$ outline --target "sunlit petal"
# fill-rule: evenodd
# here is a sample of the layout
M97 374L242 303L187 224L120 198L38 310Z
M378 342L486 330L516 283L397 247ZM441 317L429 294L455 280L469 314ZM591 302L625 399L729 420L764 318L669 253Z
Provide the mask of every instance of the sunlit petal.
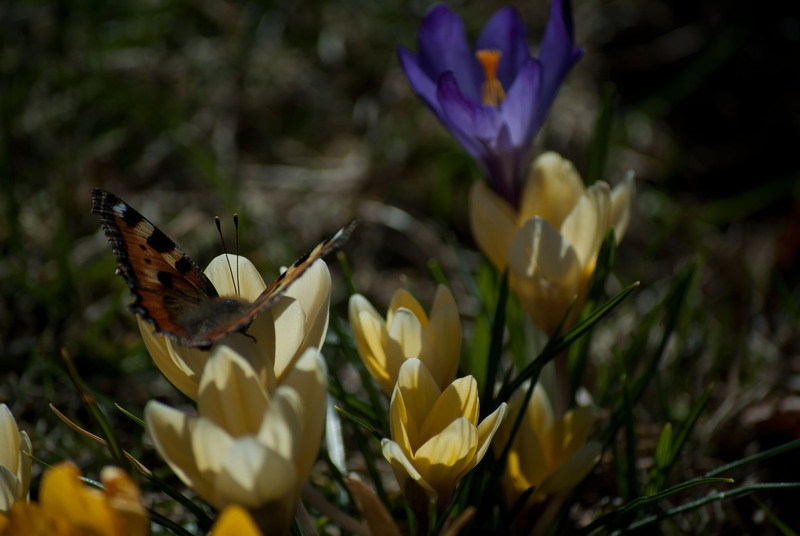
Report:
M535 159L530 167L523 191L523 195L518 213L518 222L520 226L529 219L538 216L550 223L555 229L559 229L585 190L582 179L572 163L555 152L545 152Z
M473 236L481 249L498 270L504 270L508 262L509 249L517 232L516 214L511 206L506 201L492 193L484 183L476 182L470 190L470 220Z
M594 270L597 255L609 225L609 214L611 203L611 194L609 186L604 182L600 181L588 188L564 222L561 228L561 234L572 246L579 258L585 274L590 275Z

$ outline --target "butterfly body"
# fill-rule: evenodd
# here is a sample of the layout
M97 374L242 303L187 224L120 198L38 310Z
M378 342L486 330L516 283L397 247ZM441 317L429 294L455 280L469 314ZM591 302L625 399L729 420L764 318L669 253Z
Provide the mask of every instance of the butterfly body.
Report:
M143 216L115 195L101 189L93 189L92 213L100 215L102 227L110 243L118 265L117 273L123 277L135 299L130 308L144 320L153 325L156 333L168 336L185 346L208 348L218 339L230 333L246 331L257 314L274 304L293 282L297 280L314 261L342 244L353 230L353 222L303 256L266 288L252 303L237 296L220 296L210 280L176 243Z

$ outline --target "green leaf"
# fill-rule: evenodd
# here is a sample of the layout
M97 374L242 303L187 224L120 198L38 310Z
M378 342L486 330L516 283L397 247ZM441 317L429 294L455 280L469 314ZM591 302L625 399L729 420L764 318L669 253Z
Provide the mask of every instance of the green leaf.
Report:
M587 186L591 185L604 178L606 163L608 155L613 121L613 112L616 95L616 87L612 84L606 84L603 94L600 109L596 120L587 158L586 171L584 175L584 180Z
M501 281L500 291L492 327L489 351L487 358L486 371L486 378L483 387L483 400L487 401L492 400L494 393L495 382L498 369L500 365L500 359L502 355L503 342L503 338L505 331L505 324L506 304L509 292L508 273L506 270ZM491 404L484 404L482 408L481 420L490 413Z

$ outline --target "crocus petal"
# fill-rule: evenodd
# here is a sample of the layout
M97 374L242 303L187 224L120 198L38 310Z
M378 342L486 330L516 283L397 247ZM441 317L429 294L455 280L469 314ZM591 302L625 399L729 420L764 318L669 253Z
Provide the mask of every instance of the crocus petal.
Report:
M592 441L582 446L575 454L551 473L540 485L535 492L535 496L540 497L571 489L581 481L589 472L599 459L602 452L602 447L600 443L596 441Z
M418 57L401 45L398 48L398 55L400 63L413 90L440 120L442 120L442 112L437 97L437 92L436 79L432 79L420 66Z
M395 387L390 404L390 435L408 457L413 458L413 454L422 443L419 424L413 420L409 420L408 413L402 391L397 387Z
M392 366L388 370L390 376L396 377L395 366L402 363L408 358L418 358L423 362L435 379L441 378L441 366L439 360L439 356L435 354L434 350L418 318L409 309L401 308L396 310L389 327L389 338L387 342L387 365Z
M153 326L137 316L136 319L144 342L149 354L158 368L171 384L192 400L196 400L197 396L198 384L201 368L196 371L174 353L169 340L163 336L155 335Z
M0 442L0 465L4 466L9 469L12 473L16 473L18 467L18 463L20 446L20 436L18 427L12 414L6 404L0 404Z
M449 500L450 496L458 478L473 459L476 450L478 437L477 427L464 417L455 420L439 433L433 436L420 447L415 454L414 461L415 466L424 479L440 495L439 499Z
M266 289L266 285L258 271L249 259L241 256L222 254L213 259L204 272L214 286L220 296L235 296L250 302L254 301ZM238 276L235 281L231 278L235 274L238 266Z
M480 99L480 82L482 82L482 74L477 61L467 41L464 27L461 18L444 5L433 6L423 19L418 36L419 65L426 74L434 81L442 72L451 71L462 84L465 94L475 100Z
M104 488L107 501L109 505L114 512L120 526L124 528L125 534L139 534L144 535L149 534L150 522L145 509L141 501L141 492L132 478L120 468L112 466L107 466L102 469L100 478Z
M584 50L572 47L574 39L573 20L570 0L552 0L550 15L541 43L539 56L543 69L543 80L536 120L537 124L540 124L554 99L558 88L569 70L582 55Z
M411 311L404 308L399 308L393 316L391 323L388 327L389 331L389 345L393 340L402 349L402 353L407 357L418 357L422 352L424 343L423 341L424 333L422 324L416 315Z
M498 270L504 270L508 262L508 253L511 245L517 233L516 216L512 207L503 199L492 193L484 182L476 182L470 190L470 221L473 235L480 248Z
M595 417L593 409L587 406L580 406L568 411L563 418L565 429L562 441L562 450L570 456L582 445L586 443L592 427Z
M618 245L625 234L630 220L631 210L631 201L634 195L635 189L634 176L632 172L629 172L623 181L614 188L611 193L611 206L609 216L609 224L614 227L616 241Z
M65 461L43 475L39 497L40 504L52 519L57 519L69 526L73 527L78 534L121 534L119 523L108 504L103 493L98 490L86 488L80 480L80 474L76 466Z
M268 409L264 412L261 424L256 437L261 444L285 459L291 459L293 453L302 443L302 431L301 426L303 415L303 405L299 394L292 389L277 389Z
M356 294L349 299L348 314L358 352L370 373L388 394L395 388L393 378L388 371L389 366L385 348L388 338L388 333L384 320L370 303L362 295Z
M295 445L294 456L298 476L304 480L318 454L325 426L327 403L327 392L328 378L327 367L322 356L316 348L307 348L297 361L293 369L284 382L276 391L276 395L286 389L293 389L302 401L302 439L299 445Z
M548 438L539 434L531 418L532 408L536 402L531 402L528 407L526 419L519 428L513 447L518 463L516 478L520 483L516 493L523 493L530 485L537 486L545 479L552 469L547 460L542 443ZM509 419L506 423L513 423L513 419Z
M164 458L178 477L189 487L203 497L210 500L213 494L213 483L207 476L202 475L192 450L192 435L197 419L157 401L150 400L145 407L145 422L148 433L160 455Z
M426 329L428 324L428 317L422 307L408 290L401 288L394 292L389 305L386 318L387 325L391 325L393 316L396 310L400 308L404 308L411 312L417 319L423 329Z
M447 427L450 423L459 418L464 417L473 425L477 424L479 406L477 382L471 375L456 380L447 387L438 398L426 417L421 430L421 436L425 438L434 436Z
M260 345L274 356L274 369L278 384L282 382L295 362L307 347L322 347L327 331L330 307L331 279L327 264L318 258L272 307L257 317L248 332L256 337ZM263 317L270 328L262 334L258 329L258 322Z
M462 93L458 81L452 72L445 72L439 79L437 86L437 98L443 114L442 120L456 138L474 158L478 161L479 165L486 166L485 160L492 154L488 152L495 144L490 142L496 139L503 124L500 113L496 108L489 106L484 106L478 101L473 100Z
M477 428L478 434L477 447L474 458L466 467L462 475L476 466L482 460L501 424L503 423L507 413L507 403L502 403L496 410L481 421Z
M223 510L213 527L211 533L215 536L262 536L262 534L249 514L246 509L238 505L230 505Z
M405 491L407 488L407 481L410 478L423 488L429 495L431 500L435 501L438 497L436 490L427 483L408 458L398 444L391 440L385 438L381 441L383 456L390 464L401 490Z
M233 436L256 433L261 423L262 417L269 404L269 397L250 364L239 354L226 346L218 346L211 354L206 365L200 383L198 398L198 412L226 430Z
M293 502L296 481L295 468L291 461L279 455L251 436L244 436L233 441L225 452L215 483L215 503L220 505L237 504L250 508L254 508L276 500L287 500L290 506Z
M521 155L526 153L536 133L538 126L534 122L535 113L539 106L538 100L530 96L539 93L541 80L541 66L537 59L528 58L521 67L513 84L509 86L506 95L506 99L502 104L502 112L507 121L510 136L515 147L519 147ZM521 168L518 173L521 175Z
M515 77L530 56L530 52L526 40L526 29L516 10L508 5L497 11L484 26L476 42L475 50L499 50L502 54L498 65L497 76L503 87L507 89L515 82Z
M611 193L607 183L599 181L587 189L561 227L561 234L572 246L579 258L586 278L594 271L597 256L604 236L608 229L608 220L611 202Z
M19 481L15 473L14 473L4 466L0 464L0 512L7 512L16 501L19 491Z
M405 361L401 367L398 375L397 388L403 391L409 422L424 423L431 410L441 393L437 384L428 369L419 359L412 358Z
M444 388L448 384L453 381L458 367L460 357L462 333L458 309L449 290L442 284L437 290L430 322L426 334L433 348L433 352L439 365L441 372L439 383L440 388Z
M546 221L536 217L526 222L513 241L509 251L509 270L512 277L512 284L526 310L536 324L550 334L556 329L574 296L578 293L582 275L580 262L575 252L567 241Z
M557 229L561 228L564 221L575 206L585 190L582 179L572 163L557 153L549 151L538 156L531 165L525 184L519 210L519 224L536 216L541 217Z

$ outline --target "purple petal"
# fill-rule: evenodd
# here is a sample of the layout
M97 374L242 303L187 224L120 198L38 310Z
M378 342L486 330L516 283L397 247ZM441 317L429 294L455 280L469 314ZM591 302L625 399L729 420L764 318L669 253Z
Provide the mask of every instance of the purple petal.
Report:
M452 71L459 82L463 92L474 99L478 99L480 95L480 85L483 78L481 69L467 41L464 26L461 18L444 5L437 5L430 10L422 22L418 36L418 64L431 80L437 80L445 71Z
M415 92L436 115L441 121L442 117L441 109L438 103L436 83L422 69L419 64L417 56L412 53L402 46L398 46L398 56L410 85Z
M541 80L541 65L538 60L530 57L520 70L514 83L507 91L506 99L500 107L504 118L509 127L509 132L512 143L519 147L527 148L531 143L539 125L534 121L539 105L538 98Z
M531 55L526 40L526 29L516 10L509 5L497 11L484 26L476 42L476 50L491 49L499 50L502 55L498 67L497 76L504 88L508 89L514 82L519 71Z
M493 141L491 148L487 147L487 155L484 166L488 170L487 179L493 191L507 200L514 207L518 206L519 199L520 181L518 177L521 168L517 165L519 153L527 155L527 147L521 150L513 144L509 130L507 125L503 125Z
M461 92L457 81L453 73L447 72L441 76L437 85L437 98L443 114L442 120L456 138L479 163L486 158L486 145L479 140L492 138L496 132L489 132L492 122L487 117L487 110L494 110L497 116L497 109L480 105Z
M583 49L573 47L574 36L573 25L573 20L570 0L552 0L550 15L541 44L539 59L542 65L542 85L540 105L536 121L540 123L555 97L557 91L568 71L583 54Z

